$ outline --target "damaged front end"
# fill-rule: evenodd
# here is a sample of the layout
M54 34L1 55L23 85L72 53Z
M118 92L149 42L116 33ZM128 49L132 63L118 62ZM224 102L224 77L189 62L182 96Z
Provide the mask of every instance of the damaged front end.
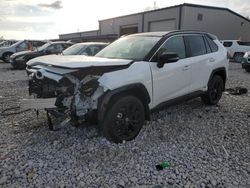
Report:
M91 72L95 74L87 75L86 70L82 69L67 69L38 65L32 67L28 66L26 70L29 76L29 94L32 95L36 98L48 99L55 98L54 108L51 108L51 104L49 104L47 109L43 104L42 107L44 108L51 114L56 116L60 115L71 118L69 120L75 124L81 123L86 120L87 117L95 111L97 110L97 105L98 99L104 92L104 88L99 84L98 80L101 76L102 73L97 71L94 72L89 70L88 72Z
M45 109L49 113L56 116L59 115L69 119L74 125L82 122L97 112L98 102L102 95L108 90L107 83L103 83L102 77L105 77L105 73L116 71L128 68L133 61L129 60L100 58L98 57L72 56L43 56L30 60L27 64L27 73L29 77L29 92L35 99L39 99L39 102L29 102L35 104L36 104L35 109ZM54 104L49 104L52 100L54 98Z

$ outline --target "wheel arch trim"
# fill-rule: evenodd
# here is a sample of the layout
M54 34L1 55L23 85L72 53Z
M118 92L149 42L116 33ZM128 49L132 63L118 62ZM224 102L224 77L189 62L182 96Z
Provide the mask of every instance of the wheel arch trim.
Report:
M227 72L225 67L220 67L215 69L214 69L210 75L207 85L208 85L212 78L216 75L220 75L222 78L224 82L224 86L223 90L225 90L225 86L227 79Z
M143 84L139 83L134 83L136 84L130 84L113 90L109 90L102 95L98 100L98 120L99 122L103 121L103 120L108 109L109 104L113 97L124 93L131 94L140 99L143 104L145 111L145 118L146 120L150 120L150 114L149 105L148 105L151 101L150 95L149 94L146 88Z

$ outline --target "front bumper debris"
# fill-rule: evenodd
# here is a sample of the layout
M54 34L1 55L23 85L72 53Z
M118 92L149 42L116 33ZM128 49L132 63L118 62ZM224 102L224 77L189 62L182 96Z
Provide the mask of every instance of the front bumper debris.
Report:
M56 100L56 98L49 98L45 99L39 98L35 98L37 99L22 99L20 105L21 108L24 109L34 109L38 110L47 109L52 109L56 108L55 104Z

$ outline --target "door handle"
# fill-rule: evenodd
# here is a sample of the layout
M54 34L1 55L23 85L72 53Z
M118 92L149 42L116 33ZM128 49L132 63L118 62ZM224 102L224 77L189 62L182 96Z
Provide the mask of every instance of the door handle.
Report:
M185 65L182 70L185 71L190 69L192 67L189 65Z
M215 62L215 59L214 58L210 58L209 61L210 62Z

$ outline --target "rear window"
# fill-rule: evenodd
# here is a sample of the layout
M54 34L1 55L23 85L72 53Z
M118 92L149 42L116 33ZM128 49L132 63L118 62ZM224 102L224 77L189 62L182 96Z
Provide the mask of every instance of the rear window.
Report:
M238 44L244 46L250 46L250 42L247 42L237 41Z
M223 42L223 46L226 47L231 47L233 43L234 42Z
M217 52L218 51L218 47L216 43L210 38L206 36L205 35L205 39L209 42L208 43L212 52Z
M194 57L192 56L197 56L202 55L207 53L207 52L205 44L203 37L204 36L198 35L192 35L190 36L185 36L185 39L189 47L189 56Z

